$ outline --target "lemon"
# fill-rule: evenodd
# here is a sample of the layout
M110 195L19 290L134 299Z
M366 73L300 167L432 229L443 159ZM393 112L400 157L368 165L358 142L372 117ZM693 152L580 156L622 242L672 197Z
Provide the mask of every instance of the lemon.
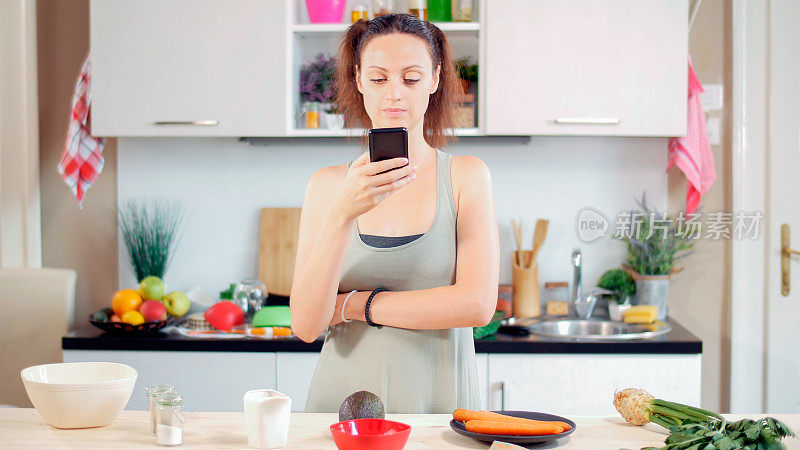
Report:
M140 312L135 310L130 310L122 314L121 318L122 322L135 326L144 323L144 318Z

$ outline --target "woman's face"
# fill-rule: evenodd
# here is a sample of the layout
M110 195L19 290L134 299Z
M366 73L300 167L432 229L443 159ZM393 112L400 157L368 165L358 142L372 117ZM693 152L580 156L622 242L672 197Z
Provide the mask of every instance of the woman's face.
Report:
M364 98L364 106L371 119L373 128L399 127L403 126L411 130L421 125L428 106L430 95L437 91L439 80L439 66L433 73L431 59L426 42L418 37L402 33L393 33L372 38L362 50L361 59L361 67L356 70L357 85Z

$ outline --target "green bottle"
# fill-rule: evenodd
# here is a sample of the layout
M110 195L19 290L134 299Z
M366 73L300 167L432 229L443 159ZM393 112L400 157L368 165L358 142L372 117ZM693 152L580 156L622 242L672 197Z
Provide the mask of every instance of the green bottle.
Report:
M451 22L452 20L451 0L427 0L428 17L428 21L433 22Z

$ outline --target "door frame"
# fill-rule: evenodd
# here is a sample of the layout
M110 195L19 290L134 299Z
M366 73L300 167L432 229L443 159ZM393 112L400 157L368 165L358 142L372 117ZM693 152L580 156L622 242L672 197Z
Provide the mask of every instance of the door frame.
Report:
M769 62L769 40L770 0L733 0L732 23L732 212L762 212L761 236L758 240L732 239L731 298L730 413L765 413L766 401L765 321L766 315L767 273L766 266L771 225L767 202L766 172L769 143L768 103L769 97L768 71L763 69ZM762 269L753 272L754 267Z

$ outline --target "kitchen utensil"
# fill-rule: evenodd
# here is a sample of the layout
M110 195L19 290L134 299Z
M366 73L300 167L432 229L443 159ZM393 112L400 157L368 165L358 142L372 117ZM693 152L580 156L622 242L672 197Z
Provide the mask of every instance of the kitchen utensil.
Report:
M497 333L515 336L527 336L531 334L530 330L523 326L509 325L503 325L498 328Z
M378 418L364 418L343 421L332 424L330 428L335 444L339 450L368 450L375 449L388 450L403 449L410 435L411 427L404 423Z
M35 408L50 425L57 428L85 428L105 426L111 423L128 403L138 376L137 370L125 364L106 362L78 362L49 364L27 367L21 371L21 377L27 394Z
M583 319L589 319L591 316L597 304L600 295L607 294L612 294L615 292L606 289L596 288L582 295L582 296L575 300L575 309L578 316Z
M291 290L297 247L300 217L302 208L262 208L260 215L258 279L262 280L267 287L269 293L282 296L289 296Z
M514 315L519 318L524 318L537 317L541 314L539 284L538 277L538 262L534 261L531 267L525 267L519 264L516 259L512 262L513 306ZM522 250L521 255L523 260L527 257L531 250Z
M229 301L222 301L217 303L205 311L204 316L207 321L216 329L224 331L228 331L235 325L243 324L245 322L244 313L237 305Z
M512 226L514 233L517 250L515 251L514 258L517 265L521 265L520 253L521 251L522 239L521 220L518 224L517 220L512 218Z
M569 424L572 428L559 434L551 435L524 436L518 435L498 435L478 433L467 431L463 423L452 419L450 422L450 427L459 434L470 437L479 441L489 444L496 440L520 445L547 442L564 437L575 431L576 427L575 422L560 416L543 413L527 411L503 410L497 410L493 412L516 417L521 417L529 419L547 421L561 421Z
M256 448L265 449L280 447L286 447L291 415L291 398L287 395L271 389L248 390L243 397L247 433L249 445Z
M540 250L544 243L546 237L549 224L549 221L545 219L540 219L536 222L533 239L533 244L532 251L525 265L526 267L530 267L531 263L535 260Z
M233 302L242 309L245 314L245 320L248 321L252 320L253 315L264 306L268 294L265 285L259 279L249 278L237 284L234 289L233 296Z
M272 306L265 306L255 313L252 320L252 325L255 327L290 327L291 318L290 315L290 307L285 305L274 305Z

